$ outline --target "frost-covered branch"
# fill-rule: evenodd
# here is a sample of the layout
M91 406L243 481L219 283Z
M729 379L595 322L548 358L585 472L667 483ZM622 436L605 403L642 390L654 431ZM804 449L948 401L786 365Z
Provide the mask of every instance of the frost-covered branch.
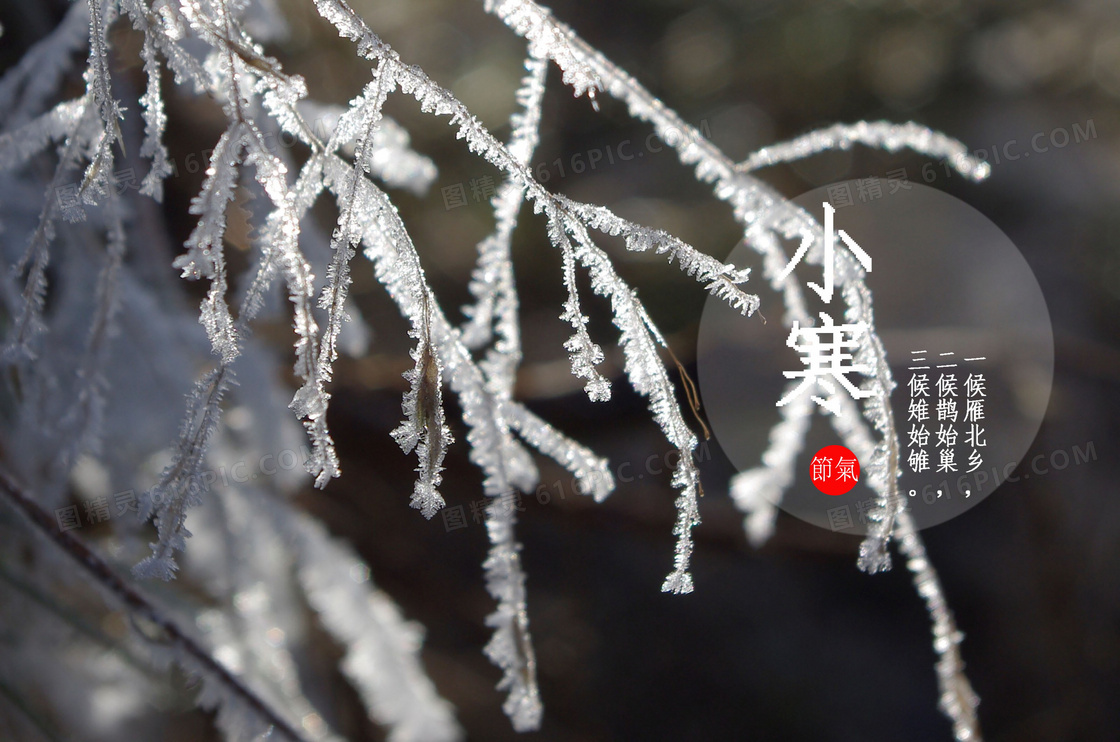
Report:
M933 646L939 658L936 667L940 693L939 708L952 721L955 738L961 742L980 742L981 736L976 710L979 700L966 676L960 650L965 635L957 628L954 616L949 608L937 574L927 556L924 544L914 527L909 511L903 510L898 513L895 537L899 551L907 560L907 567L912 574L915 587L925 603L933 622Z
M802 135L790 141L767 146L753 153L735 168L741 172L749 172L779 163L796 161L825 151L850 149L855 143L895 152L905 148L930 157L946 160L960 174L975 181L984 180L990 173L990 166L985 162L969 154L967 147L959 141L913 122L898 124L886 121L870 122L863 121L853 124L837 124Z
M785 492L793 484L796 461L802 449L812 416L814 402L809 395L797 395L790 404L780 407L781 421L770 430L768 447L762 455L760 466L735 474L728 487L736 506L745 514L744 527L751 544L757 548L765 544L774 531L778 510Z
M88 45L90 24L89 6L85 0L78 0L71 5L64 18L52 32L29 48L15 65L6 72L0 83L0 119L8 129L22 126L38 115L46 99L56 95L63 78L72 67L74 52Z
M305 738L279 713L215 659L135 588L127 583L99 556L78 539L67 532L58 530L53 518L39 506L32 495L24 491L6 472L0 471L0 489L9 505L22 514L38 534L66 553L90 578L106 597L130 615L137 635L156 649L166 647L175 662L187 672L200 678L203 686L197 702L203 707L217 709L219 725L231 739L248 739L271 730L290 740L300 741Z
M481 124L458 99L430 79L420 68L402 63L399 69L398 82L402 91L417 98L423 112L450 116L450 124L457 127L457 137L465 140L469 149L482 157L522 185L537 212L557 209L595 229L616 229L628 237L651 232L621 220L604 207L599 207L594 214L582 214L570 209L570 202L550 192L534 178L528 166L522 162ZM694 248L673 238L672 243L657 252L667 252L671 258L677 258L682 269L701 280L719 274L724 285L717 294L748 315L757 305L757 297L745 294L736 284L746 281L748 273L720 263L718 269L700 258L702 254ZM360 16L342 0L315 0L320 13L337 27L340 35L357 43L359 55L371 60L386 58L399 60L397 53L374 33ZM543 58L551 56L551 49L530 45L530 56Z
M375 720L390 727L389 742L452 742L462 738L462 733L455 721L450 704L439 697L419 662L420 627L404 620L393 601L369 582L369 568L356 557L349 548L330 537L321 525L301 514L281 514L281 528L294 541L299 579L313 608L319 613L327 630L347 647L341 669L355 685Z
M965 635L957 628L954 616L949 608L937 573L927 555L924 543L916 529L910 511L900 502L894 517L893 539L911 574L914 586L924 602L932 624L933 646L938 658L936 669L940 694L939 708L952 721L955 738L961 742L980 742L982 736L976 711L980 701L968 680L960 650ZM833 418L833 426L848 447L862 459L870 458L877 444L850 397L840 394L841 414ZM887 483L881 479L868 482L880 494Z
M487 527L492 549L484 564L488 589L499 604L487 623L496 629L486 653L506 672L500 686L510 692L504 708L518 730L529 730L539 726L541 708L535 673L535 658L529 636L523 572L513 526L516 517L508 499L516 483L528 490L535 482L535 471L523 450L512 439L507 425L500 414L500 403L488 392L486 380L467 349L434 300L422 298L416 287L426 285L416 250L394 206L378 188L364 178L359 181L355 198L364 205L362 224L366 256L373 262L374 272L400 310L416 327L427 323L433 349L441 361L451 389L457 394L469 432L467 436L471 459L485 473L484 490L490 500L487 510ZM337 195L347 168L344 162L332 155L327 162L327 183Z
M672 485L682 491L676 503L678 517L674 530L677 540L674 568L661 587L664 592L689 593L693 588L689 565L692 549L691 531L700 522L697 499L701 492L699 472L692 455L698 441L684 420L672 383L658 355L658 348L668 346L632 290L617 274L607 255L595 245L581 222L570 220L565 223L562 214L552 213L549 220L559 225L549 231L556 238L563 238L557 246L563 250L569 230L576 243L575 256L589 272L593 291L610 299L615 324L621 332L620 344L625 356L625 372L634 389L650 399L650 410L668 440L681 453L680 463L672 476Z

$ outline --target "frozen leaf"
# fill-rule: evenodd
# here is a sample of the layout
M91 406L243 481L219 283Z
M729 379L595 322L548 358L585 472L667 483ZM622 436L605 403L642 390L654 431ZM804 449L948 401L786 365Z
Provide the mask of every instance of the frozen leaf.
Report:
M410 505L421 510L424 517L429 519L446 504L438 491L446 450L452 440L450 431L445 421L442 396L442 367L431 343L430 332L431 322L430 299L425 296L421 303L426 309L419 332L412 332L419 342L412 352L416 365L403 375L411 384L401 405L407 417L391 434L406 454L416 448L419 460L418 475Z

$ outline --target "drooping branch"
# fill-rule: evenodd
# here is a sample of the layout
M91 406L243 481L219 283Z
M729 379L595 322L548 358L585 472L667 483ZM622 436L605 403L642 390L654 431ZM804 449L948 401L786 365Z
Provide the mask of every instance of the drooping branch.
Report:
M222 708L218 713L236 714L238 710L226 708L232 704L242 706L258 720L265 731L270 727L288 739L301 742L305 739L285 718L226 668L133 586L120 577L114 569L80 540L66 531L61 531L48 513L5 471L0 468L0 492L11 507L24 516L38 534L65 553L88 575L101 592L132 617L135 626L145 626L145 630L136 632L139 637L157 647L161 645L170 647L176 660L188 672L202 676L204 683L216 683L224 692L211 700Z

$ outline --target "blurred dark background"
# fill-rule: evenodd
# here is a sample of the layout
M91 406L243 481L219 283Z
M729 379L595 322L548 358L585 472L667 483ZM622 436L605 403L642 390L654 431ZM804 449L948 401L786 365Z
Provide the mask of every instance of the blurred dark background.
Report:
M1009 483L962 517L923 533L966 641L963 650L987 740L1111 740L1120 728L1120 501L1116 496L1120 242L1120 3L875 0L840 2L570 2L551 2L554 12L734 157L830 123L865 119L916 120L988 152L1031 154L994 161L990 181L976 186L938 169L929 184L957 196L989 217L1015 242L1033 269L1049 305L1055 340L1054 382L1047 415L1027 457L1092 445L1094 460ZM726 488L733 470L714 439L702 468L706 492L694 559L695 594L678 598L658 592L672 559L673 492L666 473L623 484L602 506L575 495L565 472L541 460L547 498L525 495L520 527L546 716L540 740L949 740L952 730L939 711L928 620L903 568L871 578L854 567L858 540L782 517L775 537L760 552L749 548ZM467 527L449 531L438 517L428 523L407 506L414 465L386 434L398 422L409 345L404 324L365 266L356 268L354 292L374 333L367 356L339 364L330 419L345 473L324 492L308 490L301 501L369 559L375 580L428 629L424 660L439 690L455 704L472 740L514 740L494 686L499 676L480 651L490 635L482 620L493 608L481 578L487 536L469 507L481 499L480 476L457 443L449 456L443 494L468 514ZM651 129L630 121L621 105L603 99L600 114L562 88L553 68L540 147L533 161L553 189L671 232L722 259L740 238L728 207L695 181L668 149L608 165L605 152L642 151ZM610 404L591 405L567 372L559 258L547 243L543 223L525 211L515 239L526 357L517 395L565 432L635 473L669 450L640 398L620 379L621 357L612 345L605 368L617 381ZM440 0L352 0L373 27L407 60L453 91L497 135L506 135L525 44L475 2ZM386 106L441 171L428 196L394 195L445 310L465 304L475 245L493 226L485 190L501 182L497 172L467 152L444 121L420 115L413 101L397 95ZM268 49L305 78L318 101L346 104L370 72L304 0L282 0L291 34ZM624 276L633 283L680 358L691 368L704 291L658 257L626 255L608 241ZM880 176L902 167L917 181L926 158L856 149L766 171L765 178L789 198L838 179ZM218 109L176 93L170 101L172 155L209 148L222 129ZM3 66L58 19L58 3L4 7ZM186 208L202 177L187 174L168 182L167 211L173 243L189 233ZM380 738L356 700L340 731L354 739ZM607 306L585 294L595 338L614 339ZM742 383L772 387L773 368L747 368ZM603 154L594 170L572 172L573 155ZM466 205L447 209L444 188L463 185ZM772 399L760 398L758 415L772 415ZM1092 135L1074 143L1075 126Z

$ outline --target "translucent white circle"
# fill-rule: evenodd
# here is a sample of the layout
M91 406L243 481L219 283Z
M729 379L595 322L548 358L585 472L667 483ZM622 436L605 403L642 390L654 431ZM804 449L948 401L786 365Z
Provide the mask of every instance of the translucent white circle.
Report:
M1034 274L1011 240L987 218L961 200L915 182L846 181L810 191L793 201L823 224L825 201L835 207L835 232L843 230L873 261L865 280L874 298L874 320L896 385L890 399L898 436L901 471L899 486L920 529L945 522L979 503L1011 475L1034 439L1048 404L1053 374L1053 335L1046 303ZM791 348L782 300L756 267L749 290L760 293L765 320L744 318L714 297L706 302L698 338L698 376L703 403L718 443L740 472L760 467L772 427L781 420L776 403L789 391L787 373L806 372L808 353ZM810 460L821 446L844 442L825 418L830 413L814 402L810 427L779 506L800 519L838 532L864 534L874 493L863 481L842 497L825 496L810 483ZM807 285L826 286L822 266L801 261L792 274L805 296L808 312L822 327L821 311L837 326L848 322L839 289L826 304ZM839 371L792 379L809 381L800 394L824 396L815 379L839 384L842 377L858 386L865 376L846 369L853 359L835 359L821 349L822 367ZM760 255L743 243L727 259L738 267L761 265ZM799 245L791 242L782 245L791 258ZM838 234L834 243L836 251L849 250ZM802 347L814 337L804 333L795 338Z

